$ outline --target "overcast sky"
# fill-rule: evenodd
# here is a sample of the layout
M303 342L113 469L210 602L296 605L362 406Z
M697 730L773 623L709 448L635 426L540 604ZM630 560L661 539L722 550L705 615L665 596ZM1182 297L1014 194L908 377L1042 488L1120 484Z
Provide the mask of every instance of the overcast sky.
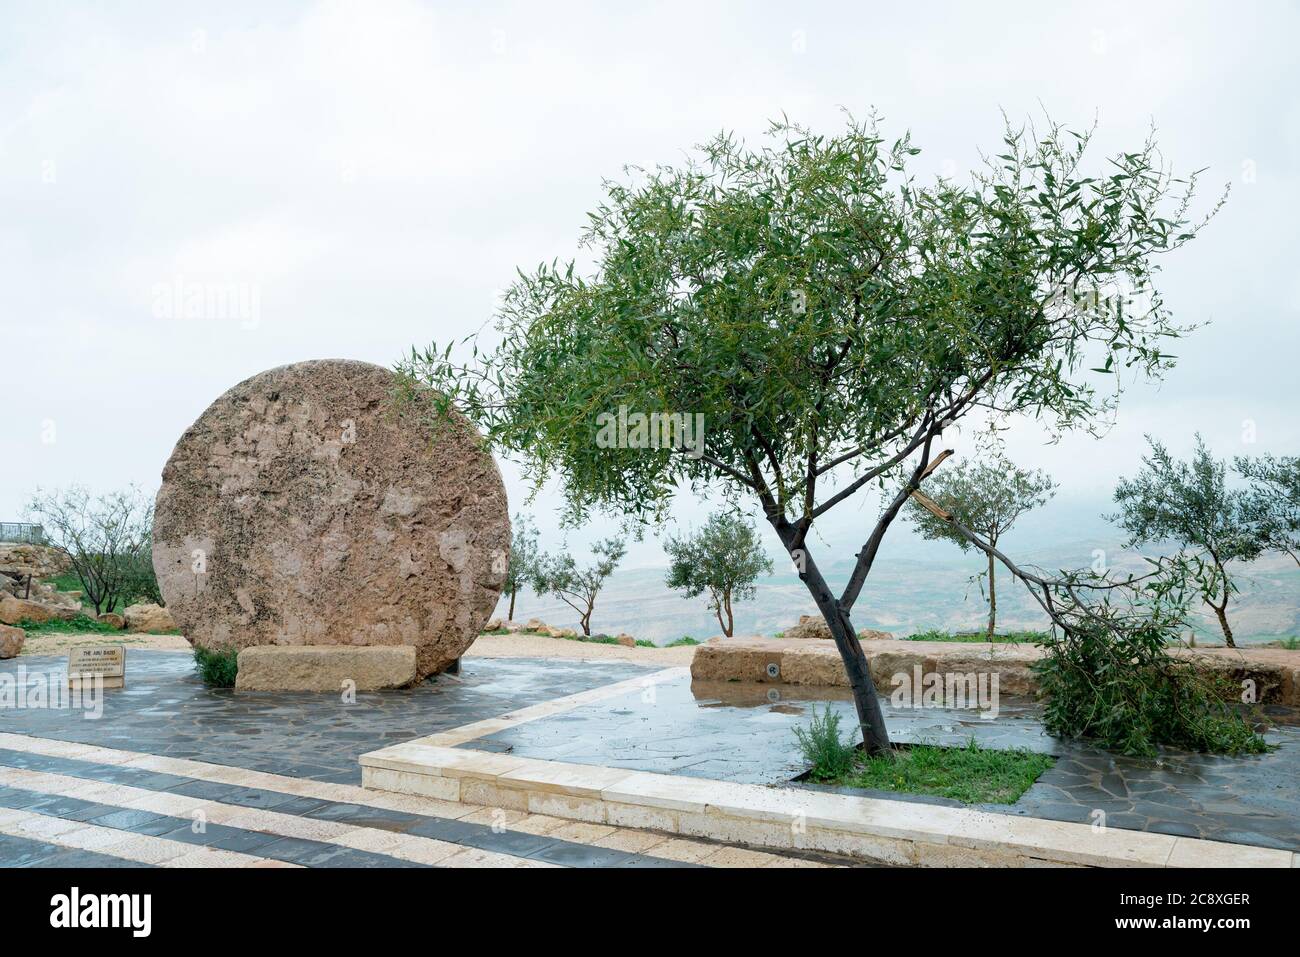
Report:
M1148 431L1183 453L1199 428L1218 453L1300 452L1294 400L1300 302L1295 223L1300 222L1300 76L1294 46L1300 27L1296 4L821 3L537 4L364 3L84 4L0 3L0 499L0 520L19 518L33 487L81 482L101 491L135 482L152 490L177 437L216 396L240 380L275 365L311 358L348 357L392 365L411 345L458 338L483 326L516 267L569 255L606 178L626 164L669 162L722 128L753 139L779 113L828 132L839 127L841 106L862 115L875 105L891 133L909 129L922 149L917 172L967 169L1000 139L1002 109L1017 118L1045 110L1071 125L1099 121L1098 147L1136 147L1154 120L1164 152L1179 169L1206 167L1207 194L1231 182L1230 202L1201 238L1165 262L1164 292L1179 319L1212 324L1180 345L1181 363L1161 388L1131 389L1115 430L1101 443L1082 436L1048 448L1036 428L1022 424L1011 433L1009 450L1020 463L1050 469L1062 485L1058 518L1097 510L1117 476L1134 471ZM228 284L247 293L253 313L243 320L167 318L175 283ZM544 497L538 523L555 528ZM524 493L507 468L512 503ZM632 560L655 561L648 544ZM1248 420L1258 441L1242 442Z

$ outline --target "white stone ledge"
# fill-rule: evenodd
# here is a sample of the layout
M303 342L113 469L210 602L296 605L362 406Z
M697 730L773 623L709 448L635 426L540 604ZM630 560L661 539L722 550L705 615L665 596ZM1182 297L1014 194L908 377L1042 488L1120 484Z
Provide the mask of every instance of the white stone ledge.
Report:
M529 812L582 821L648 829L768 848L817 850L879 862L914 866L1295 867L1298 856L1289 851L1112 828L1099 830L1087 825L916 803L736 783L552 761L459 748L436 746L418 740L362 755L363 785L369 788Z

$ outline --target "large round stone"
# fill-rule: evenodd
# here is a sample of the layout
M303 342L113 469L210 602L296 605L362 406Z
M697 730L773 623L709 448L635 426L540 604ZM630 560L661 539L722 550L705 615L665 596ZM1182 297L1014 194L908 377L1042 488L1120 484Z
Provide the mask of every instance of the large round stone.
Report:
M420 678L447 668L470 646L497 603L506 570L510 533L507 500L498 468L471 425L455 414L450 421L427 415L427 398L403 406L394 402L395 374L378 366L351 360L308 361L269 370L238 384L216 400L182 436L165 467L156 506L152 560L167 607L190 643L212 650L267 645L414 645Z

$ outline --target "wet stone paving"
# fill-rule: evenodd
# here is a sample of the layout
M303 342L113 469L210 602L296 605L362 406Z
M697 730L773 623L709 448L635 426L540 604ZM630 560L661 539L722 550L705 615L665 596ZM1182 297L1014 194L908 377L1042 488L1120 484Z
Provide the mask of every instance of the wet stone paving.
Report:
M358 694L351 704L342 695L229 691L203 686L187 653L133 650L128 655L126 688L104 692L102 717L91 721L74 709L0 707L0 732L249 769L297 780L357 785L360 754L656 671L625 662L467 658L459 676L443 675L408 690ZM1233 758L1169 752L1156 759L1128 758L1045 735L1034 702L1004 698L995 717L983 718L973 711L896 707L881 698L893 740L961 746L972 738L989 748L1026 748L1054 755L1057 762L1013 805L984 805L988 811L1218 840L1300 851L1300 725L1294 712L1276 708L1268 740L1278 747L1269 754ZM807 723L814 703L839 712L845 732L855 723L852 703L841 689L693 682L685 675L507 728L461 746L536 758L769 785L789 784L805 770L792 730ZM471 825L410 815L373 820L375 808L292 798L292 787L278 794L60 758L0 752L0 809L28 816L39 834L0 834L0 860L95 863L104 855L60 846L59 828L74 819L183 843L184 822L59 795L21 777L37 773L102 780L331 820L358 819L374 826L553 863L634 866L662 864L653 856ZM315 866L382 866L393 857L356 850L346 853L328 842L272 843L238 828L218 832L203 846ZM0 676L61 687L66 657L21 657L0 663ZM953 804L938 798L856 791L894 799Z
M441 675L410 689L372 693L358 692L354 703L344 703L342 695L239 691L207 688L197 676L189 653L129 650L126 688L105 691L102 717L88 721L79 710L45 708L0 708L0 731L215 763L328 782L360 784L359 756L363 753L646 673L643 667L622 663L466 658L459 676ZM0 674L25 670L29 684L35 675L65 674L66 657L34 656L0 661Z
M1003 699L996 718L981 718L973 711L898 708L880 698L892 739L900 743L965 744L972 738L987 748L1024 748L1054 755L1057 761L1014 805L981 805L981 809L1001 813L1133 829L1300 851L1300 729L1287 709L1274 709L1277 723L1266 737L1278 749L1268 754L1233 757L1166 752L1153 759L1122 756L1045 735L1033 701ZM827 705L842 715L841 727L848 730L856 721L851 701L837 689L694 682L686 678L656 685L653 692L636 692L507 729L462 745L467 748L515 753L521 756L768 785L787 783L806 770L792 730L809 722L811 705ZM851 793L952 805L958 802L912 795L842 790Z
M79 708L44 706L26 695L37 688L60 689L66 684L65 658L33 657L0 662L0 867L612 867L824 867L844 864L813 851L763 852L713 840L593 824L524 811L420 798L403 800L359 787L361 753L647 674L637 664L533 659L465 659L460 675L441 675L409 690L356 695L351 704L340 694L241 692L208 688L198 680L189 654L133 650L128 654L126 688L104 692L98 718L93 697ZM14 694L18 684L27 690L21 705Z

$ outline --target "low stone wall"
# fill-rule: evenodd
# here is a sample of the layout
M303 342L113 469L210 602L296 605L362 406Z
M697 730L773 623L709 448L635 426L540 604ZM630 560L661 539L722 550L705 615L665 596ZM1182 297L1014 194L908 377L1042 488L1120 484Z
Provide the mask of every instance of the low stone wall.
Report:
M848 682L838 653L832 642L759 638L713 639L697 648L691 670L693 680L737 681L818 686L847 687ZM1037 680L1029 666L1043 655L1035 645L885 640L874 640L865 644L873 681L883 694L893 690L892 676L901 672L912 676L917 665L924 673L997 673L1001 695L1030 695L1037 691ZM1300 707L1300 653L1281 649L1178 649L1175 654L1194 658L1201 668L1225 671L1237 680L1255 680L1258 701Z

